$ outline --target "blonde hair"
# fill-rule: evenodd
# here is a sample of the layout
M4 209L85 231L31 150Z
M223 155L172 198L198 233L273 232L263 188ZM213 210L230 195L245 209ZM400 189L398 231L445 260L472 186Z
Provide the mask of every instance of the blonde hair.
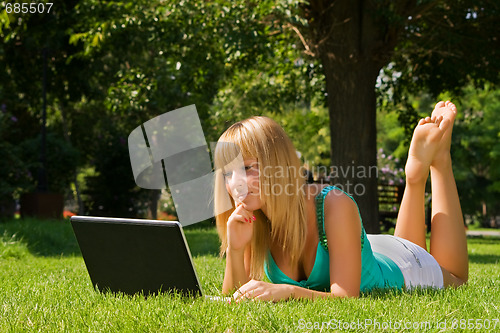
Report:
M254 214L258 218L254 223L253 237L250 246L250 278L261 279L263 275L263 268L270 242L277 242L285 253L289 255L292 266L297 264L303 251L306 235L306 212L304 188L305 181L300 160L291 141L282 128L270 118L258 116L249 118L234 124L223 133L217 144L214 155L216 169L215 200L215 211L220 213L222 204L228 195L223 178L223 167L233 161L240 152L244 159L257 158L259 169L260 200L266 208L267 218L260 210ZM228 245L226 236L228 218L234 210L234 200L230 197L233 208L223 213L216 215L216 222L221 244L221 256L225 253ZM279 193L275 192L276 186L280 189Z

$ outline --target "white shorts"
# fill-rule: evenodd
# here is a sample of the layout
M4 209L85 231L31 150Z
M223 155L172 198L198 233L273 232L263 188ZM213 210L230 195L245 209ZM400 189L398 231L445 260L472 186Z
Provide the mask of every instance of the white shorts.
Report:
M442 271L440 266L431 254L421 247L405 239L399 237L388 235L367 235L369 241L371 245L373 252L379 253L388 257L401 269L405 282L406 289L409 290L419 287L424 288L444 288Z

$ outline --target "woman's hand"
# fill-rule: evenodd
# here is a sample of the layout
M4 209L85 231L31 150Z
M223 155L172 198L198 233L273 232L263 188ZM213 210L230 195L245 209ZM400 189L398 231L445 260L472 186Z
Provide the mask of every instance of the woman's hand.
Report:
M230 216L227 223L227 234L228 248L233 251L243 251L247 245L251 240L253 236L253 223L255 219L253 212L246 209L244 204L239 203L233 213Z
M233 295L236 302L239 302L247 299L268 301L272 301L276 302L281 300L285 300L289 299L292 295L294 290L292 285L284 284L274 284L266 282L255 280L251 280L245 284L238 289Z

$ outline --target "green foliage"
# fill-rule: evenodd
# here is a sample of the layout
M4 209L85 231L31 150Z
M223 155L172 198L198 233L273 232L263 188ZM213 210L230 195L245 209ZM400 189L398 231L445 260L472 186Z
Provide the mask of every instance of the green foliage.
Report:
M89 87L84 64L78 61L69 62L68 60L77 50L67 43L66 29L74 22L73 8L78 1L71 0L58 3L51 12L39 15L9 14L10 26L0 31L0 39L2 43L0 49L0 78L2 82L9 82L8 86L3 84L0 93L0 98L9 108L14 115L21 111L19 105L25 106L31 114L39 114L41 109L43 68L45 63L43 55L45 50L47 57L47 87L49 106L56 97L60 103L78 99L82 92L88 91Z
M30 15L11 13L1 17L9 21L0 30L0 81L5 83L0 85L0 101L17 121L9 127L8 141L16 147L13 151L13 158L17 159L19 172L28 169L29 185L19 181L13 195L35 189L40 165L40 139L43 81L44 71L46 70L47 84L45 88L47 95L47 126L50 133L47 138L48 145L46 149L48 166L49 190L64 192L68 190L70 181L79 160L77 151L64 139L60 109L66 107L86 89L88 80L81 74L85 72L77 68L83 67L81 62L76 61L68 65L68 58L75 50L67 45L65 31L72 22L71 11L77 1L65 1L56 5L50 13ZM6 190L6 186L1 186L2 190Z
M249 7L246 3L221 1L211 2L198 2L132 1L124 2L112 1L104 3L96 1L82 1L76 9L79 24L75 24L70 31L70 43L82 46L82 51L77 58L92 60L98 58L96 66L105 69L100 79L106 90L105 105L108 111L126 116L128 121L137 126L138 119L144 121L154 116L190 104L196 104L202 120L206 118L207 108L219 88L219 83L233 66L242 67L257 63L270 51L265 42L267 28L261 20L266 7L271 2L263 2L257 7Z
M0 154L5 158L0 168L0 197L9 197L18 198L20 194L34 190L37 185L39 169L42 167L40 159L41 137L34 132L32 127L37 123L27 112L20 112L20 119L10 113L4 103L0 115ZM49 191L63 193L68 189L74 175L74 171L79 162L79 152L61 137L55 133L48 133L46 139L47 144L46 153L46 170L49 181Z
M330 136L328 124L328 111L323 107L313 107L309 109L303 108L289 109L282 113L273 112L268 115L279 122L283 127L292 140L296 148L302 157L305 164L314 175L316 177L320 176L318 170L330 166Z
M76 136L77 143L89 158L86 162L95 166L95 175L87 178L85 201L90 212L101 215L130 216L138 215L144 216L149 203L147 192L136 187L132 176L126 143L127 136L133 129L149 119L182 106L195 104L202 119L206 118L206 108L216 91L225 69L225 55L222 47L223 39L218 38L218 31L225 28L214 17L223 17L225 12L218 3L173 2L155 1L119 2L81 1L76 8L77 23L69 31L71 44L81 47L81 51L74 58L89 62L93 69L101 73L95 74L96 82L104 94L92 102L85 98L77 105L77 112L72 115L72 133L83 133ZM88 111L93 114L92 134L88 135ZM97 137L99 146L87 141Z
M500 91L491 85L485 85L484 89L476 89L471 86L465 87L459 107L460 113L455 127L452 154L454 161L454 169L461 196L464 212L477 217L485 224L488 217L499 215L500 189L500 172L498 166L500 162L500 120L498 116L500 112ZM483 203L487 208L487 216L482 216L478 213L482 211Z
M391 155L400 160L405 159L407 154L411 135L408 135L406 128L401 125L406 122L403 122L397 112L393 111L389 111L384 107L379 107L377 111L377 146L380 152L380 148L386 155ZM402 167L399 163L396 167ZM411 129L415 126L413 122Z
M21 156L23 148L18 145L19 141L15 142L18 135L16 126L19 120L8 111L6 105L2 104L0 114L0 156L2 156L2 163L0 163L0 200L19 198L20 193L33 189L33 173L28 169L32 166L32 162L24 161Z
M457 104L458 114L454 127L452 149L453 167L464 213L480 223L487 225L490 218L499 215L498 204L500 200L500 176L498 166L500 162L500 124L498 115L500 111L500 92L495 85L486 84L481 88L476 88L471 83L458 93L444 93L436 98L424 93L415 96L407 95L406 100L418 119L429 115L437 100L448 100L454 95L461 96L452 100ZM410 125L398 114L389 110L389 103L379 108L378 117L378 146L387 156L391 155L399 160L394 167L399 169L403 166L406 159L411 134L416 122ZM483 204L486 208L486 215L483 215ZM381 162L379 158L379 167L382 168Z
M500 28L497 23L500 16L500 6L498 2L489 0L473 1L462 0L453 2L445 1L428 2L423 8L420 14L409 19L400 42L396 48L390 66L393 73L397 73L397 77L392 77L393 86L392 97L397 103L403 102L408 94L427 91L434 97L444 91L448 91L455 95L459 95L462 88L472 82L480 87L483 82L499 82L500 60L498 44L498 37L500 33Z
M99 160L96 175L87 181L88 190L103 199L123 189L118 196L125 201L120 203L98 202L96 197L89 199L88 207L123 207L129 215L130 201L141 207L140 197L121 198L129 194L138 192L132 177L125 182L117 180L116 162L124 167L122 176L131 174L127 151L109 152L109 146L127 137L131 130L150 118L185 105L196 104L201 117L205 119L208 105L217 91L219 82L225 73L228 59L234 62L256 61L255 55L260 53L259 35L247 30L247 17L256 17L248 14L252 9L240 3L219 1L215 3L148 1L105 1L68 1L58 6L51 14L8 17L11 24L1 31L0 36L4 42L0 47L0 82L10 82L0 90L0 99L16 116L25 110L39 119L41 94L41 80L43 69L43 49L47 49L48 105L48 125L54 131L67 133L73 144L82 153L80 163L85 166ZM247 51L236 57L232 49L249 47ZM242 17L239 32L233 25L236 17Z
M399 158L387 153L383 148L379 148L377 156L378 168L378 179L379 183L390 185L403 185L405 181L404 171L401 165L401 161Z
M187 2L117 2L80 1L75 8L75 24L68 29L69 43L80 50L68 59L88 62L95 87L99 87L105 94L92 102L86 98L76 103L69 120L76 145L95 161L112 156L118 160L126 160L114 154L97 153L98 149L91 150L88 141L89 111L92 115L93 135L114 141L118 138L111 133L106 118L111 118L123 137L134 128L150 118L185 105L196 104L208 139L214 141L228 123L243 115L258 114L257 110L274 111L284 103L302 101L306 95L310 103L315 91L309 81L312 77L317 86L321 86L321 79L315 78L320 69L315 62L304 62L294 40L291 26L285 27L276 18L287 15L298 21L299 17L286 12L288 4L276 4L272 1L259 2L257 7L243 1ZM97 166L95 181L87 181L87 185L107 184L108 190L88 189L94 196L101 192L102 197L92 199L91 207L115 207L126 206L101 202L108 196L116 196L117 188L112 175ZM138 188L121 188L123 193L138 193ZM287 61L281 61L285 54Z
M271 1L272 6L259 4L259 9L253 9L259 12L262 18L256 18L264 21L258 26L261 30L254 33L261 36L262 48L259 53L255 54L255 61L246 63L242 66L240 62L231 64L230 78L219 90L210 109L210 127L215 135L209 137L215 141L221 133L234 122L256 115L272 115L276 116L290 112L295 115L308 113L316 106L325 105L325 80L322 66L319 60L311 57L310 53L304 53L303 46L298 36L300 32L297 27L306 25L305 19L301 16L300 1Z
M178 220L177 212L176 211L174 202L171 194L168 189L164 189L166 190L162 190L160 198L158 205L158 209L160 213L159 219L163 219L169 220L171 219Z
M85 202L86 210L90 215L124 217L134 217L146 215L148 191L138 188L135 184L130 163L126 138L128 133L109 127L104 131L96 134L96 138L104 144L93 146L90 155L92 159L89 164L93 166L94 173L88 175L85 179L85 189L83 198Z
M0 169L0 198L12 197L10 198L18 197L20 193L32 188L32 176L23 160L19 158L21 150L8 142L2 141L0 143L0 153L2 157L2 163Z
M484 82L499 82L500 62L498 43L500 8L498 2L485 0L483 1L432 1L420 3L420 14L410 17L402 34L401 42L396 46L390 62L383 70L377 85L379 114L386 121L390 112L397 114L401 127L395 124L395 131L384 127L379 134L379 146L404 161L411 136L418 119L428 115L437 101L451 99L456 103L460 97L459 113L469 114L465 120L458 119L455 126L453 143L452 147L455 172L464 213L475 216L482 210L481 203L487 203L489 214L495 215L498 204L498 197L495 190L497 168L493 167L496 146L493 141L498 141L498 129L494 114L499 112L494 99L494 86L481 91ZM404 135L397 135L400 143L396 147L392 141L391 136L398 133L404 128ZM479 87L475 92L472 86ZM485 103L486 95L489 100Z
M47 133L46 140L46 165L45 165L48 183L48 192L64 193L68 191L73 180L76 168L79 163L80 153L71 144L55 133ZM29 166L30 174L35 175L42 166L40 161L41 137L39 136L35 138L27 139L19 146L21 153L22 161Z
M47 56L48 128L62 138L66 134L79 153L78 165L70 165L82 169L94 169L97 173L85 180L89 194L86 198L88 207L122 207L128 215L130 207L136 213L148 205L132 181L125 149L118 143L140 124L160 114L187 105L196 104L208 141L214 141L229 124L252 115L263 114L272 115L284 125L306 160L312 164L325 165L329 163L328 114L320 107L326 105L324 66L308 25L318 19L309 17L308 2L291 0L239 1L168 1L156 0L117 1L71 0L58 3L49 15L0 14L0 100L17 119L20 130L1 146L16 172L23 170L18 143L37 137L39 131L44 52ZM380 104L387 109L400 109L399 121L407 125L404 137L409 138L420 108L415 102L415 91L429 88L430 97L445 89L454 92L467 81L498 80L498 50L494 47L498 33L498 3L486 0L472 2L463 0L456 3L424 1L415 3L419 13L410 19L400 2L376 1L368 19L377 21L390 40L403 25L397 47L380 86ZM389 132L383 149L403 159L401 132ZM0 185L6 192L19 191L28 187L21 181L15 184ZM99 202L119 192L131 197L120 197L119 201ZM54 142L56 148L72 157L70 148ZM62 178L55 187L62 188L69 178ZM487 187L491 190L498 187L495 180ZM344 33L338 28L327 31ZM329 106L331 110L345 106ZM128 179L120 183L120 176Z

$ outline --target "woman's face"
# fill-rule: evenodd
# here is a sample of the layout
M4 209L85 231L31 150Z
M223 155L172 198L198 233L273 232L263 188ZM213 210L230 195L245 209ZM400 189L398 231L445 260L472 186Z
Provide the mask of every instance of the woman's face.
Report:
M228 192L233 198L236 204L244 203L249 211L253 211L261 208L262 204L260 199L259 180L259 167L257 159L244 159L243 163L235 161L224 167L224 176L226 188Z

